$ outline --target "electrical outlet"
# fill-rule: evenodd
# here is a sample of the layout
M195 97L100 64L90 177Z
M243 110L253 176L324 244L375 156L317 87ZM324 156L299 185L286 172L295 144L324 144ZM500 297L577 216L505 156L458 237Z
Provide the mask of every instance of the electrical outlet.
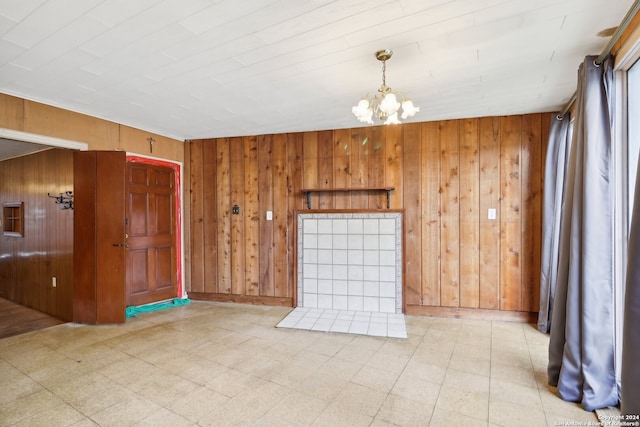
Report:
M55 288L57 287L57 279L54 275L52 278L52 287Z
M270 211L266 211L266 220L271 221L273 218L273 212L269 210Z
M491 220L495 220L497 217L497 212L495 208L492 208L488 209L488 219Z

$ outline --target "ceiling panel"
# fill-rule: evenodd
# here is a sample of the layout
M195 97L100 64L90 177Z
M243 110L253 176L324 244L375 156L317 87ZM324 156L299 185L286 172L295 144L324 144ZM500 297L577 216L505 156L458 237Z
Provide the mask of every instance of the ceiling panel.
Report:
M596 36L599 31L619 24L634 1L630 0L245 0L6 0L0 2L0 91L182 139L356 127L362 125L351 115L351 107L367 92L375 92L381 83L381 64L373 56L377 49L390 48L395 54L387 63L387 84L411 98L422 110L412 121L420 121L559 110L575 90L577 68L585 55L599 54L609 39Z

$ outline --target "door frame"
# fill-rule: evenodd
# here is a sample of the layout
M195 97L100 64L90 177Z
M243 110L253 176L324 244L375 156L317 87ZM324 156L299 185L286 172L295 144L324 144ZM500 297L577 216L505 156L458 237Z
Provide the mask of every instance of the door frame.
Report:
M184 285L185 276L183 266L184 256L183 258L184 236L184 224L182 212L183 200L182 176L183 172L183 162L170 160L128 152L126 154L126 162L160 166L171 168L174 172L174 198L176 213L176 220L177 224L176 233L176 282L177 284L176 297L181 298L186 298L187 294Z

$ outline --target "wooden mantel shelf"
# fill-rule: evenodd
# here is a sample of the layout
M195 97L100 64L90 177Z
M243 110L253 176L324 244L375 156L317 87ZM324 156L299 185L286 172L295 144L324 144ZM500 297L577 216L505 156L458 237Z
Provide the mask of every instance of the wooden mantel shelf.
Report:
M311 210L311 193L318 192L342 192L365 191L385 191L387 195L387 201L386 206L388 210L390 207L390 193L395 187L356 187L354 188L305 188L300 190L305 194L307 203L307 208Z

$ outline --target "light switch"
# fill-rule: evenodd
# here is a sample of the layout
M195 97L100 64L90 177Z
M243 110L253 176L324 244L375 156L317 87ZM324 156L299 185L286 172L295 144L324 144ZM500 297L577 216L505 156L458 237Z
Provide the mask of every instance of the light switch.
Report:
M492 208L488 209L488 219L491 220L495 220L497 216L497 213L495 208Z
M273 215L272 211L268 210L267 212L266 210L266 220L272 221L271 220L273 219Z

